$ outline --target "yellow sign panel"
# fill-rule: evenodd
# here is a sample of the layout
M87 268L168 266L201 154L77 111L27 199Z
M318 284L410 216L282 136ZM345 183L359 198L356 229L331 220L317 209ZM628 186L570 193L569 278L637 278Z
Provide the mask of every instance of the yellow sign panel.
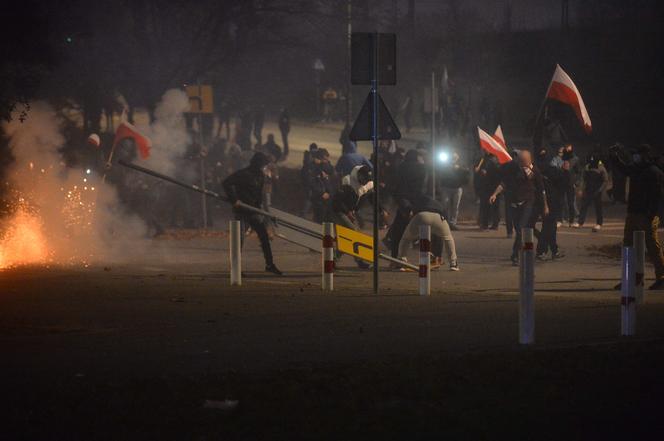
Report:
M370 236L336 224L337 247L339 251L359 258L369 262L373 262L373 238Z
M189 112L194 113L213 113L213 94L211 85L186 85L186 92L189 98L190 108Z

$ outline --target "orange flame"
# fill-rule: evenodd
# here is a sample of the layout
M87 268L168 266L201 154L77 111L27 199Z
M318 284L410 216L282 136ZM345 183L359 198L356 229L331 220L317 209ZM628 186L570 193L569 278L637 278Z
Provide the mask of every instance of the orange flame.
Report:
M19 207L12 217L6 220L6 228L0 235L0 269L10 268L19 265L47 263L49 257L47 242L43 230L43 226L40 218L35 214L30 212L24 207Z

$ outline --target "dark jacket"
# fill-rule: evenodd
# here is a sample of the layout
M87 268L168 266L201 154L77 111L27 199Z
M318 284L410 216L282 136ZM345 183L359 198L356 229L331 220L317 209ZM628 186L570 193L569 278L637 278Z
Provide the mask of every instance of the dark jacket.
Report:
M649 163L639 164L626 164L617 158L614 165L626 175L630 177L630 181L628 199L628 205L627 209L628 213L645 215L651 217L655 217L658 213L660 202L663 195L662 186L664 182L664 174L661 169L654 164Z
M596 167L586 166L583 176L584 184L584 193L586 197L592 197L602 193L606 189L608 182L608 174L603 164L599 163Z
M550 159L548 157L537 162L537 166L541 173L548 204L552 207L562 207L564 195L564 191L569 184L569 174L565 173L565 170L552 164Z
M457 163L456 163L443 168L440 170L438 182L440 187L445 188L457 188L462 187L468 184L470 175L469 168Z
M419 153L415 150L409 150L406 154L403 162L399 167L397 171L395 194L396 201L400 208L406 208L411 206L414 199L427 193L427 169L425 165L418 162Z
M429 196L425 195L421 195L413 199L412 204L412 210L414 215L421 212L430 212L437 213L441 215L441 217L446 218L447 214L442 204Z
M317 165L313 165L311 170L311 175L309 183L309 187L311 190L311 200L315 203L324 203L322 197L325 192L332 196L334 190L332 182L334 171L329 162Z
M542 174L536 166L532 167L532 176L528 177L526 173L516 160L504 165L502 169L502 182L509 201L513 203L520 203L527 202L538 203L542 202L545 191Z
M226 194L232 204L239 200L244 203L259 208L262 206L263 194L263 187L266 180L262 169L270 162L265 154L258 152L252 158L249 166L238 171L232 174L223 181L223 186ZM233 208L235 212L242 213L246 213L246 210Z

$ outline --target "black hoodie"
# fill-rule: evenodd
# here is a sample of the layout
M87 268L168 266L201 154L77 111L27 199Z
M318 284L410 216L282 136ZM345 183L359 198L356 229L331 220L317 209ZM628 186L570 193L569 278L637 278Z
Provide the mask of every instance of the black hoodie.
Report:
M249 166L234 173L224 180L223 186L227 196L233 204L238 200L246 204L259 208L262 206L263 194L263 188L265 179L263 168L270 162L267 156L261 152L257 152L251 159ZM245 212L245 210L233 208L239 213Z

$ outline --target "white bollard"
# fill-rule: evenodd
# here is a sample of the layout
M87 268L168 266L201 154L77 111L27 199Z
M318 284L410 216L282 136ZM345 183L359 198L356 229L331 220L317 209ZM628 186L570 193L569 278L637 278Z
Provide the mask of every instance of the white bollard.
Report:
M645 231L634 231L633 236L634 260L635 279L634 283L635 285L634 296L637 304L642 304L644 301L645 268Z
M430 295L430 262L431 240L431 229L430 225L424 225L419 227L419 241L420 245L419 266L419 295L426 296Z
M533 228L522 228L522 238L523 244L520 253L520 269L519 274L520 278L519 289L520 287L519 308L519 344L530 344L534 343L535 336L534 301L534 257Z
M231 285L241 286L242 284L241 251L241 241L242 235L241 222L237 220L231 220L229 223L230 258L230 264L231 268L230 271Z
M322 290L329 292L333 291L334 264L334 224L326 222L322 226L322 232L323 236L322 243Z
M635 279L634 251L633 247L623 247L622 252L622 266L621 289L621 336L631 336L635 334L636 316L636 302L634 297Z

